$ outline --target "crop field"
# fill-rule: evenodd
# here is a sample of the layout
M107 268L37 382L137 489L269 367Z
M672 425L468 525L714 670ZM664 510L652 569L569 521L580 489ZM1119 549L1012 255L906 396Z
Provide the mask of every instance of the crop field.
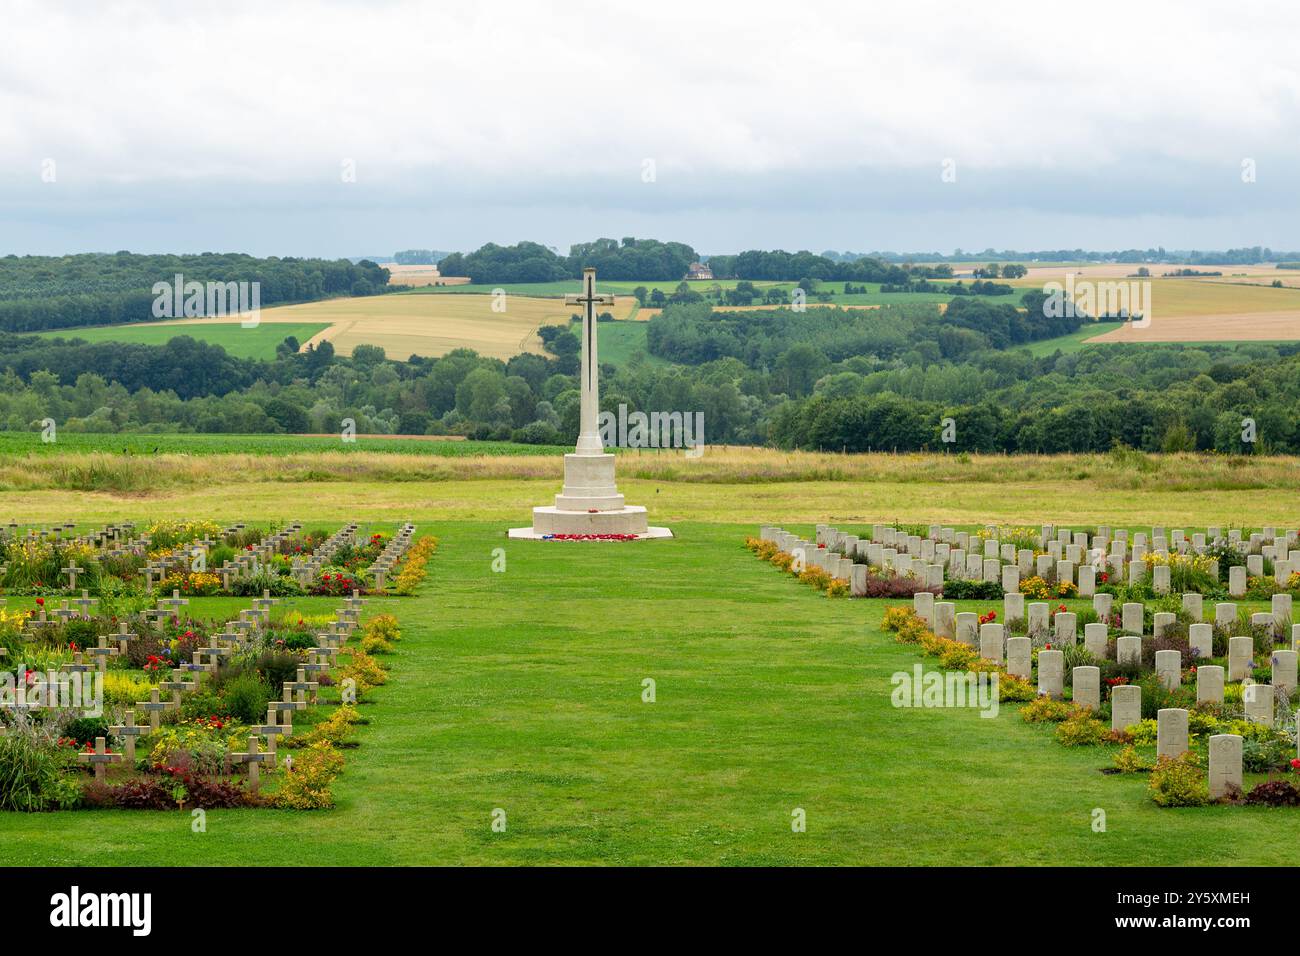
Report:
M431 297L420 295L392 294L372 297L328 300L267 310L274 317L328 323L328 327L312 341L329 340L337 351L347 355L359 344L381 346L392 358L405 359L412 355L439 356L458 348L471 348L483 355L504 359L523 352L542 352L541 342L535 331L542 325L567 323L573 310L554 300L507 295L504 311L493 311L494 298L490 295ZM635 300L621 300L613 310L616 316L627 316Z
M40 432L0 432L0 456L64 458L70 454L102 453L115 456L138 456L173 455L198 456L239 454L276 456L293 453L334 453L349 455L368 453L447 457L451 456L518 455L554 453L554 447L460 440L455 437L423 436L356 436L355 440L345 442L339 435L280 435L186 434L164 433L83 434L64 430L58 433L57 442L43 442Z
M176 336L188 336L211 344L220 345L230 354L243 358L269 359L274 357L276 348L286 337L291 336L304 343L328 327L326 323L270 320L263 314L263 321L253 328L243 328L237 320L228 321L208 319L177 322L143 323L77 328L40 333L49 338L82 339L89 342L118 342L147 345L162 345Z
M224 346L230 353L244 357L271 358L277 345L289 334L297 337L303 349L328 339L339 353L349 355L358 344L381 346L391 358L404 360L413 355L436 357L458 348L470 348L485 356L506 359L523 352L543 352L537 329L543 325L568 323L574 310L556 299L507 294L504 311L493 311L494 297L482 294L432 298L398 293L379 296L334 299L263 309L257 327L243 329L237 316L226 319L189 319L163 323L136 323L80 329L58 330L43 334L56 337L163 344L174 336L188 335ZM631 296L620 296L611 311L619 319L630 318L637 305Z
M1084 330L1068 337L1070 350L1092 344L1156 342L1283 342L1300 340L1300 284L1288 271L1267 267L1201 267L1201 271L1223 271L1223 277L1163 277L1161 273L1174 270L1175 266L1147 265L1153 276L1139 280L1135 275L1139 264L1108 264L1079 266L1034 266L1025 278L1009 281L1019 289L1042 288L1047 281L1065 284L1066 272L1074 273L1076 290L1083 281L1110 282L1150 281L1151 324L1143 328L1111 325L1104 329L1089 327L1093 334L1080 337ZM1039 342L1033 349L1036 354L1050 354L1054 346ZM1284 288L1274 288L1271 284L1274 279L1283 280Z
M1145 327L1125 325L1089 339L1087 343L1138 343L1142 342L1223 343L1243 342L1274 343L1300 340L1300 309L1281 311L1232 313L1207 315L1161 316L1157 306L1151 324Z

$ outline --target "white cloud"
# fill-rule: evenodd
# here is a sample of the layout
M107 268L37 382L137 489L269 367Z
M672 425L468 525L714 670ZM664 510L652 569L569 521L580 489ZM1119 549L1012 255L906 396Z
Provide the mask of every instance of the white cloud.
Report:
M477 186L519 205L581 202L585 190L637 189L643 157L655 158L665 200L737 189L745 202L770 192L781 216L798 211L794 183L834 184L901 171L937 179L940 160L955 158L963 187L981 170L1013 184L1020 173L1035 179L1037 197L1006 197L1005 204L1050 205L1051 176L1095 205L1139 180L1157 203L1179 202L1196 214L1187 183L1208 170L1230 182L1243 156L1261 159L1261 183L1300 164L1300 84L1294 54L1298 32L1289 7L1278 2L1223 6L1181 2L1100 2L1081 7L1029 2L866 4L854 2L491 2L454 5L410 2L63 3L16 0L0 38L0 190L34 181L41 158L54 157L68 190L184 190L204 199L229 189L232 202L263 202L270 187L289 205L334 202L341 159L355 159L360 182L382 189L385 201ZM998 210L977 221L995 244ZM645 203L626 197L604 202L606 211ZM493 234L512 238L508 222Z
M0 146L6 157L65 156L89 177L122 181L219 176L297 182L335 177L340 157L355 157L364 173L395 177L430 166L528 176L538 172L614 172L653 154L664 165L703 173L936 164L942 156L978 166L1087 167L1151 156L1211 163L1272 148L1294 153L1300 83L1293 65L1296 31L1284 6L1251 3L1232 9L1176 3L1101 3L1082 8L1038 3L922 4L659 2L654 4L491 2L462 5L391 3L52 4L21 2L0 45L3 111Z

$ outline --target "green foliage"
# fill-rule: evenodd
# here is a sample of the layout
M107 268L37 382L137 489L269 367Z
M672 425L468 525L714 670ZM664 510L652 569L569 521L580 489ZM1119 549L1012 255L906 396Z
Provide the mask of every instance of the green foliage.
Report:
M1079 715L1059 723L1055 733L1057 741L1066 746L1086 746L1095 745L1105 742L1108 736L1108 729L1100 720L1087 716Z
M12 810L28 812L71 808L80 800L80 789L66 774L70 754L47 746L35 745L27 736L0 736L0 810Z
M1160 757L1151 773L1148 788L1149 795L1157 805L1164 807L1200 806L1209 802L1208 787L1199 757L1190 751L1176 758Z

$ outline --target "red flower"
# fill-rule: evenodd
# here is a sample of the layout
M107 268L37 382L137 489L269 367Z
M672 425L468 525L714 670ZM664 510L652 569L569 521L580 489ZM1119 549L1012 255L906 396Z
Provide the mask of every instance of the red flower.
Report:
M36 600L37 605L43 606L45 602L43 597L37 597Z
M1293 770L1300 771L1300 759L1293 759L1290 761L1290 765Z

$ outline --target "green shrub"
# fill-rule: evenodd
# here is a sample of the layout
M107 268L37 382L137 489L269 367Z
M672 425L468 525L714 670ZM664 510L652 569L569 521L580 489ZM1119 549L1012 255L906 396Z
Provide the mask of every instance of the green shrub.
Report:
M63 737L75 741L79 749L87 744L93 744L96 737L110 737L108 720L101 718L82 717L71 720L64 729Z
M1137 773L1149 771L1153 765L1141 756L1134 746L1130 745L1121 749L1114 757L1114 766L1122 773Z
M219 695L225 714L247 724L255 724L264 719L268 703L273 697L270 685L253 672L244 672L226 682L223 686Z
M1290 742L1277 739L1265 740L1245 739L1242 745L1242 763L1244 771L1252 773L1265 773L1271 771L1288 769L1294 748Z
M1154 802L1161 807L1202 806L1209 802L1208 787L1205 774L1195 753L1189 751L1176 758L1160 757L1151 773L1148 791Z
M1108 735L1108 729L1099 719L1080 715L1062 722L1057 727L1055 735L1058 742L1066 746L1089 746L1103 743Z
M28 812L72 808L80 801L80 787L65 773L71 756L71 751L61 753L55 749L34 745L24 737L0 737L0 810L12 810Z
M1041 696L1020 709L1020 715L1023 720L1030 723L1053 722L1062 722L1086 714L1086 710L1068 702L1055 700L1046 696Z

